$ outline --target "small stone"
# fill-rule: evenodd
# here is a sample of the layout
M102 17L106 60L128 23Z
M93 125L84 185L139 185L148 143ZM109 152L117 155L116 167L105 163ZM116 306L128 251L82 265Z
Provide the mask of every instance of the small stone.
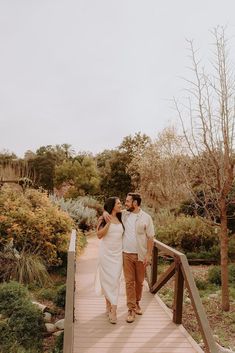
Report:
M207 296L209 297L207 298L213 299L217 299L218 298L218 294L211 294Z
M49 323L51 322L52 318L52 317L51 313L47 312L44 312L44 322Z
M52 333L56 331L56 328L54 324L49 323L45 323L46 328L47 332Z
M47 307L44 305L38 302L34 301L31 302L35 305L43 312L45 311Z
M191 302L190 298L186 297L188 298L185 298L185 303L190 304Z
M64 331L65 330L60 330L55 332L52 334L55 336L60 336Z
M58 320L57 322L55 322L56 329L57 328L60 330L64 330L64 319L60 319L62 320Z

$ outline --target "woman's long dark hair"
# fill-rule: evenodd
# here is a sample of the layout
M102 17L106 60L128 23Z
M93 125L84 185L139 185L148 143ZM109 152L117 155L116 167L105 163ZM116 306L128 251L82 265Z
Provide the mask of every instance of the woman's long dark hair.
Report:
M110 197L107 199L106 200L104 206L104 210L111 214L115 206L116 202L119 198L115 196L114 197ZM124 226L122 222L121 213L122 212L118 212L116 215L118 219L124 228ZM106 223L105 219L103 219L99 227L100 228L105 226L106 224Z

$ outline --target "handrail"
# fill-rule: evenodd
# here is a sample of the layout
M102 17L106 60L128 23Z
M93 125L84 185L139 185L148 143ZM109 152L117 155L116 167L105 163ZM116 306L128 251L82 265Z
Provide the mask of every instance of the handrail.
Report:
M182 253L174 249L155 239L154 240L153 257L149 287L150 287L150 292L155 294L174 274L175 276L174 305L173 306L173 322L180 325L182 322L183 301L184 281L188 290L191 301L200 329L207 352L212 353L219 353L213 337L209 323L203 306L191 271L186 256ZM165 272L161 275L159 279L157 277L158 257L164 254L171 256L174 260L174 261ZM164 253L159 255L159 250Z
M74 317L74 301L75 281L76 247L76 231L73 229L71 234L70 243L68 251L67 266L66 294L65 311L64 339L63 346L63 353L72 353L73 351Z

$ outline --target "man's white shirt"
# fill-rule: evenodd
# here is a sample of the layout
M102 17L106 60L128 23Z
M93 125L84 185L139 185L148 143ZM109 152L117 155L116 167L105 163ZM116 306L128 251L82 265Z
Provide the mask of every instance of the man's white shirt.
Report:
M136 234L136 223L138 215L137 213L130 213L127 218L124 225L125 227L125 229L123 239L123 251L127 253L138 253L137 247Z

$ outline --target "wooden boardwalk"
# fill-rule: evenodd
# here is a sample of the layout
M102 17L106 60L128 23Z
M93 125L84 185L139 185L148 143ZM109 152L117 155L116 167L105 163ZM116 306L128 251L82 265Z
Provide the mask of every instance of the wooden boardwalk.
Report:
M94 288L94 281L96 269L98 261L98 253L99 241L94 235L88 239L88 245L77 263L76 278L75 309L74 340L74 346L73 353L197 353L204 353L201 349L183 327L184 326L174 324L168 310L158 296L150 293L146 285L141 305L144 312L142 316L137 316L135 322L127 324L125 320L127 313L124 284L122 279L118 309L118 323L115 325L110 324L105 313L105 309L104 298L96 295Z

